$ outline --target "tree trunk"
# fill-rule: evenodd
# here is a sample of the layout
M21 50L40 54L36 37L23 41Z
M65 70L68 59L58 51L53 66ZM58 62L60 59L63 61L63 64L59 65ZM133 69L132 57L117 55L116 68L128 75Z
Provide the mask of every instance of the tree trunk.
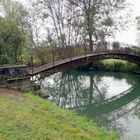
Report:
M93 45L92 34L89 34L89 47L90 53L93 53Z

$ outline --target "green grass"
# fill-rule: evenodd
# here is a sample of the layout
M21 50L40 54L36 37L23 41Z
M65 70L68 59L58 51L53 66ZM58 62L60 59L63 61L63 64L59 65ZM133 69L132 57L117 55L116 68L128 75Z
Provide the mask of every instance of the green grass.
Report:
M97 65L98 69L110 71L114 71L127 72L132 72L133 73L138 71L139 70L138 65L133 63L122 60L110 59L106 59L108 60L103 60L98 62L97 64L96 62L96 67Z
M114 133L108 132L103 128L98 128L95 123L87 121L86 118L80 117L76 115L76 114L58 107L53 104L38 97L30 94L26 94L24 95L27 100L26 102L21 102L14 100L6 98L0 98L0 140L117 140L118 136Z

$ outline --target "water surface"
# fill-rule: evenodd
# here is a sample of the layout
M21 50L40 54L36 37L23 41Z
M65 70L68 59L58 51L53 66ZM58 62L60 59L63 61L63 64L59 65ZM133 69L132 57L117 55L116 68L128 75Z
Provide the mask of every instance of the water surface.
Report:
M120 73L98 72L84 72L73 70L74 71L60 72L55 74L44 78L41 83L41 88L42 92L47 93L50 95L49 99L57 105L61 107L69 109L75 111L80 115L85 116L89 119L94 120L100 126L106 127L109 130L113 130L117 132L120 136L122 140L140 140L140 135L139 131L140 129L140 97L139 99L140 93L140 76L136 75Z

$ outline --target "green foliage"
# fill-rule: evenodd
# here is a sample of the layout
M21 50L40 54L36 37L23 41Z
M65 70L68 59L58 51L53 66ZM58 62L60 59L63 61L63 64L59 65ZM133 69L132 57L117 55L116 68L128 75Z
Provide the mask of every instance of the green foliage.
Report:
M0 4L3 10L2 9L4 17L10 21L16 22L15 23L18 27L22 28L22 29L25 33L25 29L27 33L27 27L29 30L29 26L30 26L26 19L27 19L28 13L24 6L19 2L18 1L10 0L1 0L1 3Z
M24 44L24 36L22 32L20 30L16 25L14 22L11 22L3 18L0 18L0 64L13 64L17 63L19 58L21 54L22 48Z
M31 94L25 94L27 100L22 102L23 103L16 101L5 98L5 99L0 98L0 139L3 140L15 140L19 139L28 140L78 140L117 140L118 138L114 133L110 133L106 131L106 130L102 128L98 128L93 122L88 122L85 118L81 117L78 117L76 114L57 107L51 103Z
M110 18L106 18L108 19L104 19L104 21L102 23L103 25L108 26L113 26L113 20Z
M99 62L96 64L98 68L98 69L110 71L114 71L129 72L133 72L133 73L137 71L139 68L137 67L139 66L133 63L122 60L109 59L107 60L103 60Z
M31 54L30 51L32 46L34 46L32 31L31 24L29 21L29 11L24 7L20 1L8 0L1 0L0 2L1 12L4 18L3 21L4 22L6 23L6 26L8 26L9 30L5 30L5 33L6 31L8 35L11 29L12 34L10 35L11 37L12 43L14 42L13 40L16 40L18 41L14 43L17 45L10 45L13 46L20 46L20 49L18 50L20 62L22 61L23 63L28 61L29 63ZM4 61L2 64L8 63L13 64L11 63L16 63L15 61L11 60L11 57L10 58L11 61L10 62L8 56L10 55L5 56L5 53L2 58ZM2 28L6 28L3 25L2 23ZM16 57L15 53L12 54ZM12 28L14 29L14 34L12 29ZM19 40L17 40L17 36L18 38L19 36ZM21 53L20 51L22 51L22 55L21 57ZM26 46L24 49L23 46ZM13 25L14 27L14 28L12 27ZM22 42L21 44L19 43ZM9 50L11 51L10 48ZM16 36L14 35L18 35ZM15 39L13 38L15 37ZM22 46L22 50L21 48ZM8 61L7 59L8 57ZM6 45L7 47L7 44ZM6 58L6 61L5 59Z

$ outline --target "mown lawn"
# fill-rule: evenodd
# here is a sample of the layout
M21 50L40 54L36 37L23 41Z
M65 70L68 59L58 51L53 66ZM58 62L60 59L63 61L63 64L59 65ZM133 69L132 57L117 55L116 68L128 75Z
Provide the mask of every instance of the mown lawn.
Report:
M92 122L87 121L85 118L77 116L75 113L61 109L48 101L46 101L36 96L30 95L32 94L28 94L20 95L18 92L18 96L10 96L10 93L6 96L3 95L5 94L0 94L0 140L117 140L118 138L116 134L114 133L107 132L104 128L99 128Z

